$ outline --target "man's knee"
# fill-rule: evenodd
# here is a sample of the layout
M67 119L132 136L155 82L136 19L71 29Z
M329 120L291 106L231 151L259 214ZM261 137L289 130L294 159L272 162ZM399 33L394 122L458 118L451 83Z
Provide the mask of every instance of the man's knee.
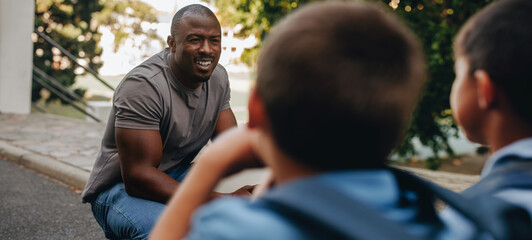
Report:
M92 204L92 209L94 216L108 238L115 239L120 239L124 238L131 239L146 239L161 213L164 209L165 205L160 203L134 197L128 195L122 186L116 186L102 193L98 197Z

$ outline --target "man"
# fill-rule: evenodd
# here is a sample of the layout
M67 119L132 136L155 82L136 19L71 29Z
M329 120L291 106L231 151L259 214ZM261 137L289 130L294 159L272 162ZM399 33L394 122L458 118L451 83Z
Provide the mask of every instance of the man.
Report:
M203 146L213 137L227 129L236 126L236 120L229 104L230 92L227 74L223 66L217 65L221 51L221 31L219 23L212 11L201 5L190 5L179 10L172 19L171 34L167 39L168 48L150 58L127 74L116 90L113 101L113 106L98 157L88 182L82 195L83 201L91 203L93 214L108 238L130 239L145 239L159 215L165 208L164 204L178 187L192 161ZM243 188L238 190L233 194L250 194ZM211 197L218 195L212 192Z

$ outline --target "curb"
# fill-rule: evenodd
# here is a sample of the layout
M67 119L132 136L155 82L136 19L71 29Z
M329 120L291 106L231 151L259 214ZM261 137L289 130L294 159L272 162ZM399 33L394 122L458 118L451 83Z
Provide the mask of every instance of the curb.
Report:
M52 158L43 156L27 150L11 145L4 141L0 141L0 157L33 170L60 181L68 185L79 189L83 189L89 177L90 173L87 171Z
M75 188L82 190L85 186L91 172L86 170L69 164L50 157L43 156L25 149L11 145L7 141L0 140L0 157L19 165L35 171L64 183ZM419 176L437 183L445 187L454 191L460 192L475 183L481 178L477 175L468 175L443 172L434 172L429 170L406 167L399 167L414 173Z

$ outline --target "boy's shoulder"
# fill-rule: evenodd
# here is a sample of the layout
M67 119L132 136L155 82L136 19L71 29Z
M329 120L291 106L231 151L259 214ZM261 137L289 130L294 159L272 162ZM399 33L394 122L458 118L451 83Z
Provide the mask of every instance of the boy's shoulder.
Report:
M228 236L232 239L247 239L251 238L278 239L313 239L312 235L303 229L299 228L297 223L286 217L280 209L274 207L262 198L253 201L248 198L240 197L222 197L205 205L199 209L193 218L189 237L193 239L208 239L214 236ZM397 192L388 188L395 185L390 175L382 171L345 171L334 173L322 174L312 177L300 178L285 184L275 187L265 194L264 198L277 193L289 191L295 187L304 186L311 189L313 185L320 183L324 185L333 187L351 198L355 196L363 196L368 198L363 201L380 198L383 192ZM304 195L294 192L300 203L309 202L317 192ZM382 186L377 188L367 186L368 180ZM328 202L323 202L323 205L328 205ZM274 233L270 229L275 229Z
M259 202L252 202L249 198L241 197L222 197L203 206L199 209L193 217L190 230L186 239L308 239L311 237L302 232L297 230L286 220ZM270 230L275 229L275 231Z
M532 159L532 137L529 137L515 141L505 146L492 154L487 161L482 169L481 176L483 179L487 177L495 174L499 174L499 171L505 169L505 171L511 171L512 165L523 164L531 161L523 161L527 159Z
M391 216L400 217L407 229L418 231L423 228L428 234L434 226L435 218L433 223L419 222L418 217L429 210L421 208L429 204L421 204L418 197L405 200L405 198L412 197L413 192L400 190L393 174L389 170L380 169L378 170L364 170L342 171L298 179L276 187L254 202L249 201L245 198L227 197L212 202L201 208L195 216L190 233L198 238L208 238L212 234L225 236L232 233L231 238L244 238L265 236L270 239L312 239L321 234L328 236L343 235L335 230L330 231L320 227L323 222L335 229L345 229L344 225L349 224L358 219L366 222L367 218L359 213L363 210L359 206L371 208L371 213L377 213L378 218L387 218ZM356 228L371 235L382 230ZM408 207L401 206L399 201L409 201ZM297 209L303 216L293 213L292 209ZM271 233L268 229L276 229L276 233ZM300 222L302 218L312 220ZM322 221L323 216L328 220ZM434 209L430 209L434 216ZM352 228L351 224L346 228ZM397 232L405 232L401 229Z
M517 205L523 207L532 213L532 137L516 141L500 149L491 156L486 163L482 171L482 177L480 181L463 192L466 197L473 197L482 194L490 194Z

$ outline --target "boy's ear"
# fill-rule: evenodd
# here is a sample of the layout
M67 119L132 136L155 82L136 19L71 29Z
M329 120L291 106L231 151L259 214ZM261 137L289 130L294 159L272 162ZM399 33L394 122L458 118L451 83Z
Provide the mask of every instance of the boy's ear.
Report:
M254 86L250 92L250 93L248 105L249 117L248 128L263 128L265 127L267 122L266 117L266 113L263 101L262 100L257 92L255 87Z
M496 89L488 73L484 70L476 70L474 73L477 89L478 102L480 109L487 109L492 107L494 103L496 95Z

